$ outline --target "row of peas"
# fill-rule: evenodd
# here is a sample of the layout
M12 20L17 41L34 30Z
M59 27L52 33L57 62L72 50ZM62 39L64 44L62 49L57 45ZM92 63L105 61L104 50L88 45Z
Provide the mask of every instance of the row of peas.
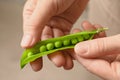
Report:
M56 41L54 43L50 42L52 43L48 43L45 45L40 46L39 50L41 51L39 52L43 52L51 50L58 48L64 47L65 46L69 46L77 44L79 42L86 40L91 36L88 35L83 35L85 36L74 38L70 39L72 40L69 39Z

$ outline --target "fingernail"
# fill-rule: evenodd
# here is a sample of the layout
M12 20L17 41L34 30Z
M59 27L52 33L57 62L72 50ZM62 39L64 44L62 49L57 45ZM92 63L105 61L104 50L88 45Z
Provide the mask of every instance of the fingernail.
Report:
M79 56L86 55L88 52L88 47L85 43L85 45L79 45L79 44L75 46L75 51Z
M30 35L24 35L22 39L21 44L22 47L26 47L30 45L32 41L32 36Z

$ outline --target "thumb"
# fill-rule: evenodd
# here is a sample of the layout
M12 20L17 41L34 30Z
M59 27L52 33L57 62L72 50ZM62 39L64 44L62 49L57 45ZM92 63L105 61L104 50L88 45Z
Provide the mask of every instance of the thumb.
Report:
M96 39L92 40L79 43L75 46L75 53L80 56L88 58L94 58L101 57L107 55L117 54L120 53L120 35L116 35L116 36L109 37Z
M55 12L55 9L53 8L54 6L52 5L52 1L50 0L28 0L28 1L25 6L24 8L23 15L24 22L23 29L24 34L21 42L21 46L24 48L30 47L34 45L37 41L38 42L39 39L40 41L42 31L45 25L51 17Z

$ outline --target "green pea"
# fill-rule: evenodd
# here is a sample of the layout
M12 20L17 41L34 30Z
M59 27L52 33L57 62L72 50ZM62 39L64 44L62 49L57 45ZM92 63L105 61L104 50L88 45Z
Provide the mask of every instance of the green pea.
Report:
M40 48L40 52L44 52L48 50L47 49L45 45L42 45Z
M94 35L106 30L106 28L101 28L96 30L90 31L85 31L77 33L64 36L55 38L47 39L49 40L44 40L39 42L34 46L31 48L25 50L22 55L20 63L21 68L22 68L27 64L30 62L34 61L39 58L45 55L47 55L53 53L57 51L68 49L74 48L75 44L82 41L93 39Z
M50 50L54 49L54 44L52 43L48 43L46 46L48 50Z
M30 52L28 53L28 57L32 56L33 54L34 53Z
M70 45L70 41L71 40L67 39L63 41L63 45L66 46Z
M55 47L58 48L62 47L62 42L60 41L56 41L55 43Z
M79 42L84 41L84 39L82 35L77 38Z
M84 34L83 36L85 40L89 39L90 35L88 34Z
M71 40L72 45L73 44L75 44L79 41L78 40L74 38L74 39Z

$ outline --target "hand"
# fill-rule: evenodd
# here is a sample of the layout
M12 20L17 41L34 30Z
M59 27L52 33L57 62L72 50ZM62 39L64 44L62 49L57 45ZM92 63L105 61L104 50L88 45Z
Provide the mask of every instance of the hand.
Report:
M23 15L23 31L24 33L23 38L21 44L22 47L25 48L29 48L31 47L39 41L42 40L54 37L62 36L68 34L72 26L81 14L85 7L88 1L88 0L54 0L27 0L27 1L24 8ZM48 56L51 61L54 62L55 65L59 67L63 66L66 69L71 69L73 65L72 60L70 55L66 54L64 51L65 55L61 54L63 52L56 52L58 53L54 53ZM40 58L33 62L31 62L31 67L32 65L33 70L37 71L41 69L42 67L42 58ZM68 64L69 63L71 64Z
M100 38L88 41L78 43L75 47L74 49L75 53L76 54L72 54L73 57L86 68L86 69L94 74L95 74L106 80L120 80L120 34L113 36L109 37L105 37L105 33L101 33L96 37L100 37ZM87 24L84 24L85 29L88 30L90 29L88 28L92 28L93 25L89 23L85 23ZM95 25L95 27L100 27L100 25ZM104 38L101 38L102 37Z

